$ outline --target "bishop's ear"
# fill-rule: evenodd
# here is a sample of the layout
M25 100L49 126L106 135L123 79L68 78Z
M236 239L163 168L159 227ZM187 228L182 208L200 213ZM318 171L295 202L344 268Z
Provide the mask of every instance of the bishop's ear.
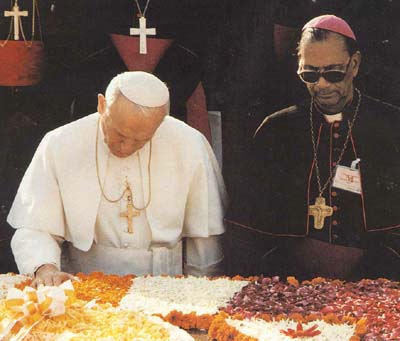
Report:
M97 110L100 114L104 114L106 110L106 100L103 94L98 94L98 101Z
M361 54L358 50L352 57L352 68L353 78L357 76L361 62Z

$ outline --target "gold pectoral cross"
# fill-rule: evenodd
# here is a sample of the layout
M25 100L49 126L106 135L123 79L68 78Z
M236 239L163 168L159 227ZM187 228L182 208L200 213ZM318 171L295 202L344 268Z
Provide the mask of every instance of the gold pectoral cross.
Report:
M120 217L127 218L128 224L128 233L133 233L133 218L140 215L140 212L135 210L134 210L132 198L132 194L130 190L128 187L129 191L127 198L127 211L125 212L120 213Z
M318 196L320 197L317 197L314 205L310 205L309 208L308 214L313 216L314 218L314 228L317 229L322 229L324 225L324 221L326 217L332 216L333 212L333 208L325 204L325 200L322 196Z

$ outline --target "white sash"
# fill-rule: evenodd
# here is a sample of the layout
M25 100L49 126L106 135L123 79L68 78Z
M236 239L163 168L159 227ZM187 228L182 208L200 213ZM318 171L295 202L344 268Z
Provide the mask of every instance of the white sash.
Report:
M173 275L178 275L182 274L182 242L180 241L173 248L161 247L153 247L149 250L126 248L117 248L101 245L94 243L89 251L85 252L76 248L70 243L66 242L63 248L62 264L61 265L62 271L73 273L81 272L88 273L95 271L101 271L107 274L115 274L119 275L134 274L138 276L149 274L152 275L160 275L164 274Z

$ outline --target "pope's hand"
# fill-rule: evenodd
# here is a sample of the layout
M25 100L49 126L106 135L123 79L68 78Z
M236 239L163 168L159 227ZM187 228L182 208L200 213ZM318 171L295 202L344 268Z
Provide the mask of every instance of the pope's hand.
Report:
M38 269L35 274L35 277L31 285L34 287L41 285L52 286L57 286L69 279L73 280L75 277L68 273L59 271L55 265L51 264L45 264Z

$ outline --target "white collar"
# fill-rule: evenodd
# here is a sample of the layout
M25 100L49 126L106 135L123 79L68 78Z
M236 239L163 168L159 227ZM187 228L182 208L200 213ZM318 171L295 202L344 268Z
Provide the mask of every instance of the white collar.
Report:
M325 120L329 123L332 123L336 121L342 121L343 118L343 114L341 113L337 113L339 114L331 115L324 115Z

